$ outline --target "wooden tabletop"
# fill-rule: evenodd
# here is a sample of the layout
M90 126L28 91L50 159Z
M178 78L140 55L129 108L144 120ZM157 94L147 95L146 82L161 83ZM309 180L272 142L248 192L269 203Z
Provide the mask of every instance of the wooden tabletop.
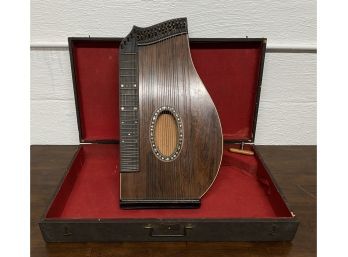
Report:
M216 257L229 256L236 256L240 257L249 256L316 256L316 150L316 146L258 146L260 153L274 176L287 199L291 208L296 214L300 223L295 239L291 242L263 242L259 243L243 242L206 242L202 243L192 242L160 243L45 243L41 235L38 224L40 218L44 212L57 185L78 146L31 146L31 256L62 256L66 257L73 256L95 257L122 256L159 256L163 257L170 256L190 256L195 257L212 256Z

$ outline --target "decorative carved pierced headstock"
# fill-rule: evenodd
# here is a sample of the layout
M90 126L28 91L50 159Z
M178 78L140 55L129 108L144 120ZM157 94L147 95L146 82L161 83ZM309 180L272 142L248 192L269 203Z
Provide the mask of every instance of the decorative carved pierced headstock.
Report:
M135 26L133 26L132 30L127 36L121 43L121 48L123 48L130 43L130 44L145 45L152 44L165 39L175 36L188 33L187 24L187 18L178 18L170 20L148 27L144 28Z

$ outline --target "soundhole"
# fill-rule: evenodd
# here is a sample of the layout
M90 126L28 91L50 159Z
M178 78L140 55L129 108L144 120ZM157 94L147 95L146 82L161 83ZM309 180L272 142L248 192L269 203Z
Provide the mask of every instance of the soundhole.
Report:
M155 128L155 144L156 144L159 151L163 155L167 157L171 155L176 149L178 136L178 132L175 118L174 117L169 111L163 111L159 116L156 123Z
M150 129L150 141L152 148L153 152L157 158L163 161L171 161L177 158L182 146L183 138L182 122L180 117L173 107L161 107L153 114Z

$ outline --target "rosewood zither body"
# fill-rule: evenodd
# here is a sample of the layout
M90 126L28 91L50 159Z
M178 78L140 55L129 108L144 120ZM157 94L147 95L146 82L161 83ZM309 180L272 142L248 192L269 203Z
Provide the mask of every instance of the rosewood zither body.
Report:
M186 17L167 21L147 28L133 27L132 31L122 42L120 46L120 85L119 89L120 99L120 158L121 180L120 203L123 208L184 208L199 207L200 199L209 188L217 176L222 156L223 141L219 117L213 102L195 69L191 58L188 38Z

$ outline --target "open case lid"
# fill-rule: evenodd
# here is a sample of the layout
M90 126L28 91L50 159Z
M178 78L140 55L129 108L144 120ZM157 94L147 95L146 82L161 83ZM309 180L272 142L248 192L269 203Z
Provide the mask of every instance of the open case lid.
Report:
M266 39L252 39L248 38L230 39L211 39L190 39L190 45L192 58L197 71L213 100L219 114L222 126L224 140L231 142L254 142L258 108L265 51ZM118 48L122 38L69 38L69 47L77 113L80 142L85 143L111 143L118 142L119 138L118 88L119 74Z

